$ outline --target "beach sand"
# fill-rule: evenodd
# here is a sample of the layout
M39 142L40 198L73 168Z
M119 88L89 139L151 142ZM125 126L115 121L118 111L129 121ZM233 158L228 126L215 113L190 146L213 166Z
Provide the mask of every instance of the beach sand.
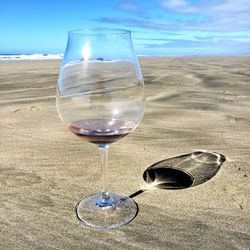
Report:
M250 155L250 57L147 58L139 58L145 82L145 91L147 99L145 115L139 127L130 135L110 146L108 174L109 190L131 195L147 186L143 179L144 170L162 160L200 150L219 153L226 159L213 177L205 178L211 166L207 165L200 178L204 175L204 180L189 188L176 190L154 189L139 193L133 197L139 208L138 214L132 222L117 229L102 231L88 229L79 223L75 215L75 205L82 198L101 190L101 176L99 155L96 146L83 141L65 129L57 113L55 103L55 90L60 65L60 61L30 61L0 62L0 98L1 134L0 157L0 249L168 249L249 249L250 243L249 171Z

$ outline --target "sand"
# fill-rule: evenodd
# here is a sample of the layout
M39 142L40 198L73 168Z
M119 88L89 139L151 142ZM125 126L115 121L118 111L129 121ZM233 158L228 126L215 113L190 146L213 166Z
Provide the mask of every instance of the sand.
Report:
M139 213L133 221L126 225L117 229L101 231L87 229L77 221L74 207L80 199L101 190L99 154L95 146L81 140L65 129L57 114L55 103L55 88L60 65L60 61L34 61L0 62L0 128L1 143L0 151L0 249L175 249L249 249L250 241L249 173L250 157L250 57L158 58L140 58L146 89L147 102L145 115L139 127L131 134L111 146L109 157L109 190L131 195L147 187L143 177L144 171L153 164L166 159L200 150L219 153L226 158L219 166L209 171L214 166L207 164L199 174L195 185L188 188L176 190L154 189L138 193L133 196L139 207Z

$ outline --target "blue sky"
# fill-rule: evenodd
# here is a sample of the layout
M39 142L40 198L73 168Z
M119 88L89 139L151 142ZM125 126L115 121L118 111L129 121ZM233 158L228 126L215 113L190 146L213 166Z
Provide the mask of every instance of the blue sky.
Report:
M0 2L0 53L63 53L66 43L68 30L90 27L122 28L131 30L136 53L146 55L250 55L250 0L138 0L134 1L126 0L93 1L85 0L42 0L38 1L26 0L8 0Z

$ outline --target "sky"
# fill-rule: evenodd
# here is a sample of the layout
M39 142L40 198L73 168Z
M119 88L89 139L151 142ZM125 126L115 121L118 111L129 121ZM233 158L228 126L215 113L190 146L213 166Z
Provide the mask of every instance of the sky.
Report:
M67 34L69 30L90 28L95 27L118 28L131 30L134 47L137 55L157 55L180 56L211 55L250 55L250 0L134 0L105 0L39 0L8 0L0 2L0 54L29 53L63 53L65 49L67 40Z

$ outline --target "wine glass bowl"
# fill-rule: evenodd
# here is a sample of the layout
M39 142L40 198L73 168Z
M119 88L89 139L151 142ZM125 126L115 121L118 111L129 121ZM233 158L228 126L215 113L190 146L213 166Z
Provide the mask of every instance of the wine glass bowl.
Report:
M137 206L134 201L126 196L107 191L106 170L108 145L122 138L132 132L138 125L143 117L144 109L144 85L138 61L133 48L130 31L124 30L102 29L87 29L83 30L70 31L68 34L68 41L58 80L57 89L57 95L56 99L58 112L61 119L72 133L87 141L98 145L101 157L103 181L103 188L102 192L90 196L79 202L76 208L77 215L81 222L88 226L101 229L117 227L127 223L134 218L137 212Z

